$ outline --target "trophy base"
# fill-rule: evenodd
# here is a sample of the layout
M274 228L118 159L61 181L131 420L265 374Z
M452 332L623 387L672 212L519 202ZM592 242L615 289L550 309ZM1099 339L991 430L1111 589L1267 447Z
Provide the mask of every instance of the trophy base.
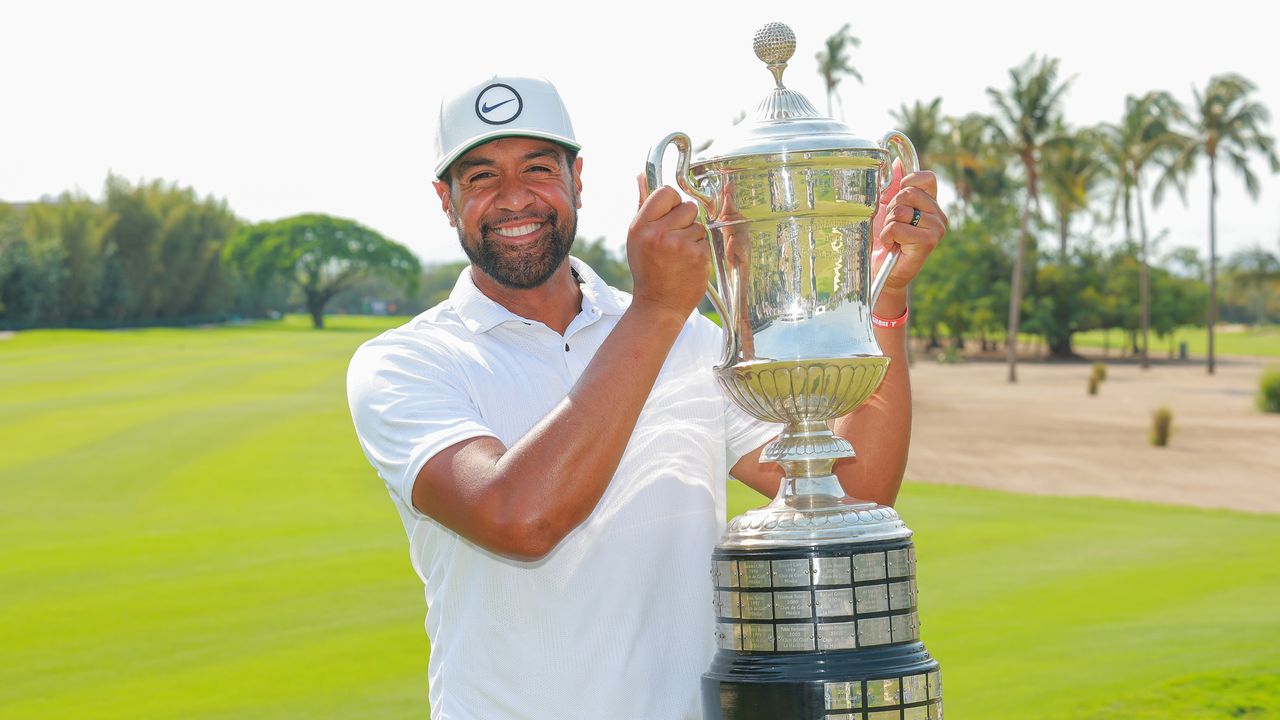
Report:
M841 544L759 548L719 545L713 554L717 652L701 683L705 719L712 720L808 720L916 720L941 718L941 688L939 666L921 643L915 575L915 551L909 537L890 540L846 540Z
M893 508L844 496L834 476L820 478L786 478L783 482L796 484L801 492L783 492L768 505L737 516L730 521L719 545L723 549L761 549L908 539L912 533ZM829 477L828 492L815 492L806 485L817 484Z
M879 649L838 653L779 656L719 655L702 679L703 720L886 720L933 720L943 718L939 666L920 642Z

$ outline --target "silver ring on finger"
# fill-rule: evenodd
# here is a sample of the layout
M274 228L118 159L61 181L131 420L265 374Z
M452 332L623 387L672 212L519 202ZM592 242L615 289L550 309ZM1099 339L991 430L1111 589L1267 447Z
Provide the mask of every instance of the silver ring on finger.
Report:
M922 217L921 211L917 209L913 209L913 215L910 224L914 227L918 227Z

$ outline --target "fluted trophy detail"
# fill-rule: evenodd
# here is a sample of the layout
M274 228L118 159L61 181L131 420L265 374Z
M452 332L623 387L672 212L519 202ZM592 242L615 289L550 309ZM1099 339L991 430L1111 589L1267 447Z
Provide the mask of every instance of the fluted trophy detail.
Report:
M907 174L917 169L916 155L907 136L891 131L878 143L856 137L844 124L822 116L803 95L787 88L782 77L797 45L793 31L781 23L768 23L754 35L754 51L772 74L775 85L749 118L694 159L689 136L673 132L652 148L645 170L650 188L662 186L664 153L676 147L676 185L696 200L705 216L712 251L714 280L707 289L725 332L724 354L713 372L727 397L751 415L783 426L778 438L765 447L761 461L779 463L785 475L779 495L768 505L733 519L712 558L719 653L703 679L705 717L738 720L772 717L876 720L942 717L938 666L919 640L913 535L892 508L846 496L832 470L835 461L854 456L853 445L832 433L828 422L860 407L880 386L890 362L876 341L870 315L898 252L881 253L875 275L871 225L881 195L892 180L892 159L898 156Z

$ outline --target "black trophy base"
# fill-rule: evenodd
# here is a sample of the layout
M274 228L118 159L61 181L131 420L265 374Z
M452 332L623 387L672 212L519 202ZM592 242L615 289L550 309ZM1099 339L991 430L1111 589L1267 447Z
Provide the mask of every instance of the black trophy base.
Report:
M939 665L920 642L851 651L786 654L755 654L719 651L702 680L703 720L880 720L934 720L942 717Z

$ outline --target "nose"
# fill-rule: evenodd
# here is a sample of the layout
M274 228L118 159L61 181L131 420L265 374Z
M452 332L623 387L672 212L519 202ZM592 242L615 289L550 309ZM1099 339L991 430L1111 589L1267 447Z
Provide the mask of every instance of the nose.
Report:
M536 197L525 183L518 173L504 176L499 187L495 200L496 206L503 211L519 211L525 209L535 202Z

